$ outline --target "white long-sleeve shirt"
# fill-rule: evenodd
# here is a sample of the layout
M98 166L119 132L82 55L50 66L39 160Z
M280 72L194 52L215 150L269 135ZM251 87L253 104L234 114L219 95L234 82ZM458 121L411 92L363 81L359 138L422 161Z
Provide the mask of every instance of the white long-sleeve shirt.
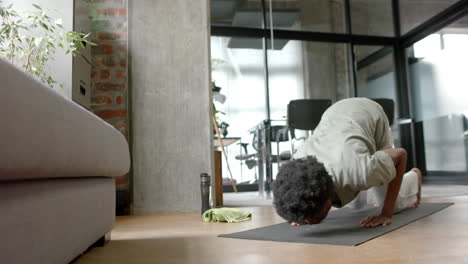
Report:
M341 201L341 206L345 205L355 198L360 191L389 183L396 175L395 166L390 156L381 150L392 147L389 134L389 124L387 116L379 104L367 98L352 98L342 100L332 105L323 115L319 124L305 144L299 148L293 158L297 159L312 155L322 162L333 180L336 192Z

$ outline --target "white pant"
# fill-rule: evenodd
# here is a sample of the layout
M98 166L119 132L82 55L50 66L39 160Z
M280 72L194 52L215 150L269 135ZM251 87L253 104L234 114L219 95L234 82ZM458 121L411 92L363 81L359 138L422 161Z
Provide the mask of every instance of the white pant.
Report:
M400 190L396 201L395 206L394 212L398 212L409 207L411 205L417 200L417 195L419 187L419 183L418 174L412 170L404 174ZM361 191L355 199L349 203L346 207L354 209L359 210L370 207L381 207L383 206L387 190L388 184L386 185L373 187L365 191Z

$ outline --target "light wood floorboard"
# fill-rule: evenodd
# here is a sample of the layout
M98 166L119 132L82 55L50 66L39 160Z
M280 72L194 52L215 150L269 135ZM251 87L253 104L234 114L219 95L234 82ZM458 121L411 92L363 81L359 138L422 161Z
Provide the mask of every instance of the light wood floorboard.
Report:
M208 264L253 263L263 264L282 263L341 263L345 264L362 263L468 263L468 195L457 197L444 197L424 198L424 202L455 202L453 206L356 247L273 242L217 238L218 234L241 231L283 222L275 213L273 207L242 208L253 212L253 220L237 224L215 223L205 223L200 220L199 214L167 214L163 215L118 217L111 240L106 246L93 249L77 260L76 264L113 263L117 264L170 263L204 263Z

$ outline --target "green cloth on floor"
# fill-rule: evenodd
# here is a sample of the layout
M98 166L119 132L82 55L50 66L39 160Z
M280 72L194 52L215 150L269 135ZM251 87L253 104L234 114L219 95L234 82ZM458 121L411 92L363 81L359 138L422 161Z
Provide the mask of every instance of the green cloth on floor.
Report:
M205 212L202 216L203 221L208 222L221 222L236 223L245 221L251 219L251 213L237 209L231 208L213 208L215 209L210 209Z

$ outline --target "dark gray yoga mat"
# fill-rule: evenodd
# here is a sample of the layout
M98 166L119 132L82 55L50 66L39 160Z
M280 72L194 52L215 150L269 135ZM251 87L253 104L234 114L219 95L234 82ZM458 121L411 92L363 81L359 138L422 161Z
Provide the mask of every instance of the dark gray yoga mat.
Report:
M375 208L357 211L346 208L330 212L327 218L321 224L315 225L307 225L295 227L287 223L283 223L236 233L220 235L221 237L256 240L303 243L321 244L340 245L355 246L394 230L419 219L437 212L452 205L452 203L422 203L418 208L408 209L394 215L392 219L392 224L386 227L368 228L363 228L358 223L367 216L371 215L375 215L380 212L380 208Z

